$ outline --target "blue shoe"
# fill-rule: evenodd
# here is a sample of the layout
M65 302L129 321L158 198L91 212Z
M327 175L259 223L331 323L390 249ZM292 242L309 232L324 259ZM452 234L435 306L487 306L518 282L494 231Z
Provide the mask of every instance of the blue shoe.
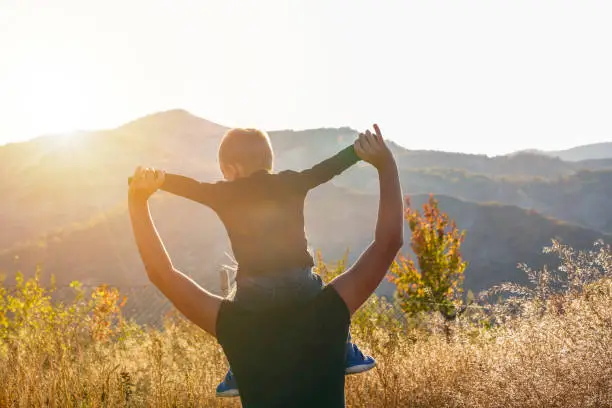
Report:
M217 386L216 391L216 397L234 397L239 396L238 388L237 385L236 380L232 373L230 368L227 373L223 381Z
M348 374L354 374L364 372L370 370L376 366L376 362L374 358L370 356L365 356L359 349L356 344L352 343L347 343L347 351L345 373Z

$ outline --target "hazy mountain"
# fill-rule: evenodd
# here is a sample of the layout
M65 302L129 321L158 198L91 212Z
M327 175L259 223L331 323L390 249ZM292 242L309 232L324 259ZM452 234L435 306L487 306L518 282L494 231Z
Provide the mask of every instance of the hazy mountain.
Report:
M137 120L115 130L87 133L68 139L45 137L23 143L18 143L0 147L0 195L3 199L0 206L0 249L25 240L34 239L41 233L68 226L74 222L80 222L125 200L127 176L131 174L136 165L142 164L166 168L170 171L184 171L195 177L209 178L217 177L216 154L217 143L225 129L208 121L195 117L184 111L169 111Z
M134 121L114 130L86 133L70 138L43 137L32 141L0 147L0 194L3 198L0 214L0 249L21 241L34 239L42 233L78 222L125 200L125 179L137 164L157 166L204 180L214 180L220 178L216 160L216 149L224 127L194 116L184 111L176 110L151 115ZM424 151L410 151L393 144L400 168L405 176L404 187L410 193L436 193L454 195L468 200L501 202L518 205L574 222L584 222L578 217L551 210L545 199L525 198L523 192L517 193L525 199L508 199L494 191L508 189L500 179L526 179L528 183L536 177L552 180L565 176L570 177L580 168L607 168L608 162L571 163L536 155L521 155L491 158L479 155ZM341 149L354 140L357 131L348 128L318 129L298 132L290 131L271 132L277 158L276 169L308 167ZM372 185L376 178L354 172L335 181L343 185L361 188L366 182ZM457 184L455 190L447 188L461 171L476 178L470 180L471 186ZM586 200L577 211L584 211L587 215L593 213L588 203L601 201ZM589 227L605 230L606 221L584 223ZM451 175L451 179L434 181L441 173Z
M564 150L552 151L546 151L533 149L522 151L525 153L530 153L555 157L565 161L573 162L580 161L604 159L612 159L612 142L603 142L601 143L597 143L578 146Z
M147 287L148 283L134 244L126 211L126 178L138 164L155 166L204 180L215 181L220 176L216 160L217 145L226 128L179 110L151 114L113 130L81 133L73 137L46 137L0 147L0 269L13 273L18 268L30 273L39 262L63 284L75 279L91 284L105 282L126 288ZM442 208L468 232L463 252L470 263L466 276L466 286L477 291L506 279L522 279L515 266L519 261L536 265L542 262L541 248L556 236L577 247L590 246L595 239L609 237L596 230L612 232L612 159L572 162L531 153L497 157L430 151L413 151L391 144L400 168L404 192L412 196L414 205L420 205L429 193L438 194ZM358 255L371 239L376 214L377 180L375 170L363 162L309 195L307 203L307 227L313 248L322 250L327 260L337 259L349 248L352 257ZM153 212L177 265L209 287L218 285L218 266L229 261L223 253L229 249L225 232L212 211L162 192L153 203ZM357 132L349 128L270 132L276 156L276 170L307 168L343 148L354 141ZM389 294L389 284L383 284L380 291Z
M605 142L601 143L591 144L576 147L565 150L548 152L549 155L561 158L561 159L569 161L576 161L598 159L603 159L612 158L612 142Z
M588 247L597 239L610 237L585 228L560 222L513 206L477 204L439 195L440 208L468 232L461 251L469 264L466 274L465 287L477 291L506 280L524 281L524 277L515 267L519 261L538 267L546 261L551 262L541 252L542 247L549 244L552 238L559 238L564 242L577 247ZM56 274L58 286L66 285L75 279L90 285L106 283L126 288L146 286L148 282L134 242L126 209L122 206L78 226L49 235L40 241L6 250L0 253L0 270L9 271L18 268L31 274L38 263L44 264L45 275ZM209 209L165 193L159 193L152 205L152 212L161 234L176 265L213 291L218 289L220 267L230 261L225 254L230 248L223 226ZM306 212L307 231L312 249L321 249L325 259L331 261L341 259L348 249L351 262L363 251L370 241L375 223L378 197L328 185L312 192L307 201ZM411 197L412 206L420 208L427 198L424 194ZM384 283L378 292L389 296L392 292L390 284ZM411 233L406 227L406 243ZM408 243L403 250L410 252Z
M461 199L483 203L496 202L514 205L525 209L538 211L543 214L604 232L612 233L612 170L599 170L595 171L581 170L569 175L550 179L539 178L495 177L452 169L421 169L402 169L400 175L404 191L413 194L425 194L429 193L450 195ZM349 177L338 181L343 185L363 191L377 192L377 175L365 167L351 173Z

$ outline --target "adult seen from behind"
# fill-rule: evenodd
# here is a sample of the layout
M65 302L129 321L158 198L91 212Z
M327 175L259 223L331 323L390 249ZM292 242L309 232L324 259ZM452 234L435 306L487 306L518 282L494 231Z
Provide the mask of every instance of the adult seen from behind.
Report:
M345 347L351 316L377 288L403 243L403 202L396 163L378 127L374 125L375 132L366 131L355 141L354 148L358 156L375 167L379 174L380 194L377 220L373 240L352 266L321 289L319 294L306 300L289 301L285 304L263 310L256 310L241 307L240 303L212 294L175 268L156 230L149 211L148 199L161 185L159 174L149 169L136 168L128 193L129 211L135 239L149 278L186 318L217 338L227 356L240 387L240 398L244 407L344 407Z

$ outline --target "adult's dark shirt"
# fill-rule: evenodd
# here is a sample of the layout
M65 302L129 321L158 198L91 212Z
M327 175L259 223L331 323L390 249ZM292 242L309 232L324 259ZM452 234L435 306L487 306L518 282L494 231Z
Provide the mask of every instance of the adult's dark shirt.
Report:
M200 182L190 178L174 174L167 174L161 189L176 195L184 197L207 206L216 212L226 228L238 267L237 281L244 276L272 275L288 270L305 267L312 267L314 263L312 256L308 251L304 224L304 203L308 192L314 188L338 175L360 160L352 145L305 171L283 171L277 174L264 171L257 172L247 177L213 183Z
M262 310L241 307L238 301L223 300L217 319L217 338L227 356L238 386L243 407L248 408L306 407L313 408L344 408L345 363L346 343L349 327L350 315L346 304L332 286L328 285L315 297L304 301L278 305Z

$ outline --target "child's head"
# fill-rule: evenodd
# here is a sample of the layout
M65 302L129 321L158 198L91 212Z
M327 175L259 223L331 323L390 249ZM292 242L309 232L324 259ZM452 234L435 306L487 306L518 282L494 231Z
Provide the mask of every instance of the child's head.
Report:
M222 139L218 154L221 170L225 178L230 181L240 177L246 177L258 171L264 170L270 172L273 166L273 152L269 137L266 132L260 130L249 128L236 128L228 130Z

